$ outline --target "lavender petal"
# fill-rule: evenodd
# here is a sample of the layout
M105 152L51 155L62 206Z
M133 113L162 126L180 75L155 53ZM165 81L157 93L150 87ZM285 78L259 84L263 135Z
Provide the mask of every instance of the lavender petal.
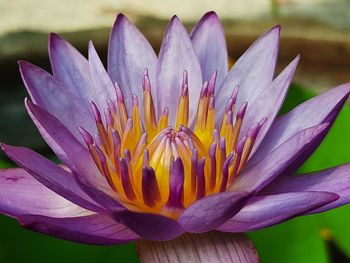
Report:
M86 244L99 245L111 245L131 242L137 240L139 236L123 225L115 221L110 217L106 215L98 215L93 215L71 218L56 218L34 215L23 215L18 218L23 227L55 237L62 239Z
M246 206L238 213L218 228L219 231L230 232L244 232L256 230L280 223L319 207L337 201L334 201L340 197L337 194L325 192L286 192L286 193L267 195L262 195L251 198Z
M225 192L208 196L197 201L188 207L181 216L178 221L187 232L196 233L201 233L209 231L214 229L218 227L226 221L237 213L245 204L251 196L248 192Z
M144 69L147 68L151 83L153 99L157 106L157 99L155 90L156 84L156 73L157 57L152 47L138 29L123 15L119 14L116 19L110 35L108 51L108 73L113 83L118 82L124 94L127 107L130 111L132 104L132 94L136 94L139 98L143 98L142 82Z
M219 18L215 12L208 12L202 17L194 28L191 33L191 38L192 42L200 63L202 74L203 80L209 81L213 73L217 71L216 85L220 86L224 78L227 74L228 70L228 60L227 49L224 31L221 22Z
M102 209L81 190L74 179L73 175L39 154L25 147L18 147L6 145L2 145L2 149L8 157L33 176L37 180L44 185L59 195L74 203L91 210L96 211L101 211Z
M217 110L219 117L223 115L225 106L234 88L238 85L240 86L237 101L237 105L240 105L246 101L250 104L251 102L255 100L268 85L272 82L274 75L279 46L280 30L280 26L275 26L263 35L251 45L251 47L237 60L220 87L216 91L216 105L218 105Z
M350 164L343 165L312 173L308 174L294 175L279 177L264 189L262 191L263 194L277 194L286 192L291 191L322 191L331 192L336 194L340 196L338 200L314 210L313 210L308 213L313 213L325 211L331 209L350 203L350 198L349 194L350 188Z
M350 83L344 84L334 88L303 103L288 113L276 119L260 146L250 161L251 165L256 164L258 162L284 142L300 131L307 128L323 123L330 123L329 129L330 128L348 97L350 93Z
M240 191L259 191L272 181L278 176L282 174L289 169L292 164L297 160L302 157L305 152L307 152L308 148L313 146L313 144L323 138L325 132L329 124L322 124L301 131L292 137L287 141L281 145L268 155L261 161L255 165L247 168L243 170L233 183L231 190Z
M175 113L177 109L178 100L173 98L177 98L180 96L184 70L188 71L188 80L190 108L189 116L192 116L191 123L194 119L202 83L202 78L200 66L198 59L189 36L184 27L175 15L169 22L161 47L157 68L157 93L158 103L157 112L160 114L166 106L172 114L169 115L169 123L173 125L175 118Z
M77 139L81 141L82 139L76 127L81 126L86 128L92 132L96 130L95 125L91 116L87 101L85 102L65 88L51 75L44 70L28 62L20 61L19 63L21 75L27 90L33 102L41 107L60 120Z
M31 214L55 217L57 218L66 217L73 217L87 215L91 214L92 212L77 205L59 195L60 191L54 192L35 179L33 176L23 169L19 168L13 168L9 169L4 169L0 170L0 212L13 217L17 218L21 215L26 214Z

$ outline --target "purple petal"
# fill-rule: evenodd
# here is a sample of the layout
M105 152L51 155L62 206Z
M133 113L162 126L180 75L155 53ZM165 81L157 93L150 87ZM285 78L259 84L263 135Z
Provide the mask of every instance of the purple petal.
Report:
M27 100L26 104L28 112L45 140L62 161L73 171L80 175L82 175L93 185L98 186L107 191L110 189L105 180L98 170L89 152L57 119L36 105Z
M78 140L83 141L78 131L77 127L82 126L92 132L96 130L94 122L88 107L89 105L62 87L60 83L44 70L30 63L21 60L19 63L21 75L29 94L33 101L35 103L47 111L61 121Z
M170 168L169 189L169 197L165 207L167 207L171 209L183 209L182 199L184 194L184 168L183 163L181 158L177 158L176 160L171 160Z
M318 209L311 211L313 213L324 211L344 205L350 203L350 164L346 164L340 166L309 174L298 175L288 176L279 177L269 185L262 191L265 194L273 194L282 193L290 191L322 191L331 192L336 194L340 196L339 199L327 205L322 206Z
M104 108L107 108L107 99L115 100L116 96L114 86L105 69L91 41L89 43L89 47L88 51L89 55L89 68L92 81L94 85L95 93L93 98L101 110Z
M188 85L189 89L190 111L189 115L193 118L190 122L194 119L196 111L202 83L202 76L199 62L191 41L186 30L178 18L175 15L169 22L161 47L157 68L157 91L158 105L157 109L158 113L161 113L165 107L168 107L170 112L169 123L173 124L176 116L175 112L177 111L178 99L180 95L183 78L183 74L185 70L188 72Z
M317 126L303 130L292 137L273 151L257 164L246 169L241 173L233 183L232 189L240 191L259 191L278 176L289 169L290 165L303 156L310 146L312 147L314 143L322 138L329 124L322 124Z
M147 68L151 83L153 96L155 104L157 104L155 88L157 56L151 46L142 34L126 17L119 13L116 20L110 35L108 54L108 73L113 82L118 82L123 91L128 109L131 109L132 101L132 94L136 94L140 100L143 97L142 82L144 68Z
M89 72L89 67L87 59L69 43L61 37L51 32L49 39L49 53L53 74L56 79L67 89L69 89L71 93L87 102L93 98L94 90Z
M95 211L101 211L102 209L81 190L74 179L73 175L39 154L27 148L6 145L2 145L2 148L6 155L17 164L23 168L41 183L59 195L80 206ZM5 172L4 176L6 176Z
M250 161L251 164L255 164L261 160L267 155L298 132L302 130L319 124L328 122L328 123L332 124L348 97L350 92L350 83L341 85L326 92L305 102L286 114L280 117L274 122L258 150L257 150Z
M230 232L244 232L251 231L267 227L285 221L326 204L328 204L333 202L340 197L334 193L322 192L288 192L283 194L265 195L257 196L250 199L249 203L238 213L218 228L219 231Z
M196 233L200 233L212 230L218 227L238 212L242 208L249 198L250 194L243 192L225 192L223 193L215 194L201 199L197 201L188 207L181 216L178 221L187 232Z
M15 168L11 169L4 169L0 170L0 212L16 218L24 214L32 214L56 217L73 217L91 214L92 212L78 206L57 194L46 187L34 178L34 177L24 170L19 168Z
M46 141L62 161L72 170L75 177L80 188L99 204L108 209L116 209L116 208L124 210L125 208L116 201L116 195L103 176L98 170L88 150L80 144L58 120L38 106L27 100L27 105L28 111L36 125Z
M242 126L241 131L241 137L245 136L249 128L253 123L258 122L262 119L266 117L267 119L260 131L258 136L254 144L254 148L252 154L258 147L268 131L274 120L283 103L293 76L297 65L299 60L299 56L297 56L283 71L279 76L275 78L271 84L265 88L255 100L251 102L247 109L244 117Z
M224 31L221 22L219 18L215 12L208 12L201 18L191 33L191 39L195 50L199 60L202 72L203 80L209 81L214 71L217 71L216 85L220 86L224 78L227 74L228 70L228 60L227 49Z
M240 87L237 100L237 105L240 106L243 102L247 101L249 104L257 98L260 94L271 82L273 80L277 57L278 53L280 33L280 26L275 26L254 42L250 48L238 59L217 91L216 101L217 109L219 116L223 115L225 105L233 90L238 84Z
M145 205L150 206L154 206L156 201L160 199L160 193L159 189L155 172L152 168L148 167L144 167L142 170L142 195Z
M180 224L172 219L160 215L154 214L139 213L128 211L121 211L113 214L114 218L119 222L125 225L144 239L153 240L159 241L170 240L179 236L184 233L184 231Z
M24 215L19 218L20 223L26 228L58 238L62 239L86 244L101 245L111 245L131 242L136 240L140 237L123 225L115 221L111 217L104 215L99 215L94 215L72 218L56 218L32 215Z
M118 201L118 196L109 186L105 187L100 187L93 182L91 181L82 174L78 174L74 172L73 171L73 175L76 179L77 183L82 190L97 203L108 211L108 213L112 213L116 211L123 211L128 210Z
M180 263L184 262L203 263L225 262L226 263L258 263L259 259L256 251L251 241L243 234L232 234L213 231L203 234L198 234L194 235L186 234L167 242L157 242L145 240L139 240L137 243L137 249L141 262L146 263L161 263L165 262Z

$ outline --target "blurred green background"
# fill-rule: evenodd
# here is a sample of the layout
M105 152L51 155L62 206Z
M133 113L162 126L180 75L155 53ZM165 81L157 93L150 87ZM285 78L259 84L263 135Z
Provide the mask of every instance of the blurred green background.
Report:
M200 2L192 0L174 2L149 0L146 6L142 0L120 1L114 0L93 1L65 0L59 5L53 0L16 1L0 1L0 140L10 144L29 146L51 158L55 158L41 138L25 112L22 100L26 95L18 73L16 60L25 59L49 69L46 47L48 31L60 32L86 55L86 46L89 39L93 40L102 58L105 59L109 31L117 12L123 12L130 16L146 35L156 50L159 47L167 18L174 13L178 14L189 28L205 11L214 10L223 18L230 57L236 60L253 41L268 28L277 23L281 24L283 28L278 70L288 63L297 53L301 53L301 59L294 83L291 87L281 113L285 113L298 104L337 84L350 81L350 28L349 1L343 0L255 0L248 6L244 0L231 1L223 0L214 2L205 0ZM350 205L322 214L298 218L271 228L249 234L258 249L262 263L297 263L320 262L345 263L350 261ZM120 262L138 262L134 243L125 245L105 247L82 245L56 239L22 229L15 220L0 215L0 263L35 262L39 263L54 262L78 262L91 263L107 261ZM348 102L324 142L316 152L303 166L300 171L305 172L318 170L344 163L350 162L350 109ZM0 153L0 166L5 168L13 165Z

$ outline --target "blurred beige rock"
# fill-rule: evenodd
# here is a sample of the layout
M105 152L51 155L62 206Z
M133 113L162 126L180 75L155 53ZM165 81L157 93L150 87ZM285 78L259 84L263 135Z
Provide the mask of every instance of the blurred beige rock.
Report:
M284 17L286 16L310 18L327 23L332 25L346 27L350 28L350 1L346 0L236 0L147 0L61 0L13 0L9 1L5 0L0 0L0 34L21 30L50 31L72 31L105 27L109 27L114 20L116 13L123 12L136 17L152 16L162 19L167 19L174 14L179 15L182 20L189 21L197 20L204 12L212 10L216 11L222 19L245 20L254 20L265 19L277 15Z
M211 0L188 0L168 1L150 0L146 1L140 0L62 0L12 0L13 1L0 0L0 34L18 30L21 29L43 31L70 31L99 28L100 27L109 27L114 20L116 12L124 12L138 16L152 16L167 19L174 14L178 14L183 20L197 20L205 11L214 10L224 17L237 18L251 18L256 17L264 13L268 13L270 4L268 0L251 0L248 6L245 0L219 0L215 1Z

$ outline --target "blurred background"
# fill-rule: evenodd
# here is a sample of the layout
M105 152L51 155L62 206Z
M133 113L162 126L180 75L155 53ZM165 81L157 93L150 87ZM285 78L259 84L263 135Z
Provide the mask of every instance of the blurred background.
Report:
M284 67L300 52L301 58L295 78L281 113L285 113L298 104L336 85L350 81L350 0L249 0L207 0L149 1L135 0L57 0L0 0L0 141L11 144L28 146L51 158L55 158L39 135L24 109L23 98L27 96L19 75L17 61L23 59L50 70L47 52L47 36L50 31L59 33L76 46L82 53L86 55L88 39L93 41L102 59L105 63L109 32L117 13L123 12L137 25L158 51L167 20L176 13L190 30L194 24L205 12L213 10L218 13L224 24L230 58L236 60L256 38L275 24L282 24L282 35L278 70ZM326 213L295 219L283 224L250 234L258 250L263 263L297 262L340 263L350 262L350 205ZM106 247L95 247L58 240L22 229L15 220L0 215L0 263L31 262L81 262L88 263L108 261L119 262L138 262L134 244ZM330 133L315 154L301 168L302 172L313 171L340 164L350 162L350 108L348 102L336 122ZM1 152L0 157L0 167L9 167L14 165Z

